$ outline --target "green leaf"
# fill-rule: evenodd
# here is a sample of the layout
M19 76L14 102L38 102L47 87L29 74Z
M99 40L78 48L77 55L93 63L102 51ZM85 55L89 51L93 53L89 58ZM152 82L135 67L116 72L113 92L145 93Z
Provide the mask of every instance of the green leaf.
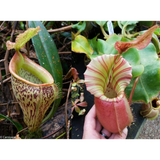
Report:
M32 39L33 44L39 61L40 65L46 69L53 77L55 82L56 85L57 83L59 90L59 92L62 93L62 85L63 73L61 63L56 46L53 40L48 32L44 26L40 21L29 21L29 27L32 28L32 27L34 28L38 26L40 26L41 30L38 35L34 36ZM53 116L53 115L56 111L60 103L61 99L61 95L59 95L59 99L55 100L52 108L50 112L46 118L44 119L42 123Z
M136 26L136 24L140 21L128 21L127 28L126 26L126 31L132 31Z
M160 51L160 43L158 38L154 33L152 36L152 42L154 45L156 49L157 53L159 53Z
M100 39L98 39L97 48L99 55L106 54L112 54L112 51L115 50L113 46L104 40Z
M86 111L87 110L84 109L80 110L80 111L78 115L84 115Z
M140 76L144 71L144 66L140 64L141 65L132 65L132 78Z
M154 44L155 47L158 54L160 51L160 44L159 40L157 36L158 35L160 34L160 28L157 28L152 35L152 39L151 39L153 44ZM139 32L140 35L144 34L147 30Z
M144 66L140 64L140 59L139 55L138 50L134 48L130 48L128 51L122 54L123 58L125 58L129 63L132 67L132 77L136 77L142 74L144 70ZM110 47L108 45L108 53L113 54L117 54L117 50L114 47L114 46L116 42L121 40L125 41L129 41L127 40L129 39L123 38L122 37L115 34L112 35L108 38L106 42L108 42L110 45ZM109 47L110 48L110 52L109 49ZM112 50L111 48L112 45Z
M137 23L139 22L137 21L120 21L122 29L126 28L124 29L127 31L131 31L135 28Z
M13 123L17 129L19 131L23 129L22 125L19 123L15 121L14 121L7 117L1 114L0 115L0 119L6 119Z
M142 26L150 27L154 25L154 21L141 21L138 23Z
M85 21L81 22L81 21L76 24L72 25L72 29L73 28L77 29L79 33L83 31L84 30L86 26L86 22Z
M135 48L130 48L128 51L122 54L123 58L125 58L129 63L132 67L132 78L135 77L139 76L143 73L144 69L144 67L141 63L140 65L140 60L139 51Z
M15 43L11 42L12 41L7 41L6 45L8 50L12 49L15 48L13 49L18 50L23 47L24 47L25 44L34 36L38 34L38 31L40 31L40 27L38 26L35 28L31 28L27 29L24 33L19 34L16 38Z
M97 38L99 34L92 39L88 39L89 44L92 48L93 50L93 54L91 55L98 55L97 46Z
M154 32L154 34L159 35L160 35L160 28L157 28Z
M103 27L104 25L107 21L95 21L99 26Z
M127 30L130 31L128 30L133 30L136 25L139 21L118 21L118 24L121 29L124 27L126 27L126 31Z
M90 59L94 59L93 58L103 54L115 54L113 55L117 54L117 50L114 47L114 45L116 41L121 39L121 37L118 38L118 36L116 37L114 33L112 36L111 35L107 41L106 41L102 39L97 39L97 37L98 35L92 39L88 39L89 44L92 48L93 49L93 53L92 55L88 55Z
M88 41L84 36L80 35L79 35L77 36L76 36L74 40L73 39L71 47L72 51L79 53L84 53L88 56L93 54L93 51L91 47L88 42Z
M123 39L123 41L128 41L127 39L122 38L122 37L115 34L112 34L107 40L107 41L100 39L96 40L97 36L92 39L88 39L88 41L93 50L94 51L92 55L88 55L88 56L91 60L96 57L100 55L107 54L107 55L111 54L116 55L118 51L116 50L114 46L116 42L121 40ZM125 58L129 63L132 67L132 77L136 77L142 74L144 70L144 66L140 64L140 59L139 55L138 50L134 48L130 48L128 51L122 54L123 58Z
M121 40L122 38L122 37L115 34L110 35L109 38L105 41L107 42L113 46L114 46L116 42Z
M144 71L139 80L136 86L132 99L132 101L144 101L145 103L149 103L152 98L157 96L160 90L160 61L157 55L156 50L153 44L150 43L147 47L141 50L139 50L140 62L144 67ZM131 82L127 87L125 91L125 92L128 98L131 92L135 79L134 77L131 81Z
M118 53L116 49L115 48L115 44L116 42L121 40L122 38L122 37L115 34L110 35L109 37L106 41L106 42L111 45L109 46L113 48L111 49L110 47L111 52L108 54L113 54L114 55ZM108 49L109 49L109 48L108 47Z
M81 110L80 109L78 106L75 106L75 111L78 113L80 113Z

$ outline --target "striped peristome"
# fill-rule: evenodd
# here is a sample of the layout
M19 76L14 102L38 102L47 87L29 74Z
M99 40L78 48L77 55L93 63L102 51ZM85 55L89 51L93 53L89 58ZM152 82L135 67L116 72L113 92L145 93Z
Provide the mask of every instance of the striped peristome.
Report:
M84 72L85 78L85 83L87 87L87 90L91 92L94 96L98 97L103 100L108 101L119 101L123 96L124 90L129 83L130 83L132 75L132 71L131 67L127 61L121 56L117 59L117 56L119 55L109 55L103 54L105 55L99 56L97 57L92 60L87 67L87 69L85 73ZM113 98L109 98L104 95L106 88L109 83L112 85L117 94L117 97Z

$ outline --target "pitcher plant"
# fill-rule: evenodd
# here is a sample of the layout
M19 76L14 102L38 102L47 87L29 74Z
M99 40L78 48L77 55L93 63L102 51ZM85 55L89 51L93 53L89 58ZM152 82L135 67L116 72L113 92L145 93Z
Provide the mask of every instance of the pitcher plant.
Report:
M126 96L124 90L130 83L132 76L132 68L130 64L121 56L123 52L126 52L130 48L142 49L146 47L150 43L152 36L153 32L159 27L156 25L151 28L146 32L136 39L128 42L124 42L118 41L115 43L115 47L118 52L116 55L110 54L104 54L92 59L90 63L87 65L87 69L84 74L85 78L85 82L87 89L90 93L94 95L95 99L96 113L98 119L104 128L113 133L121 133L126 126L130 126L133 121L133 117L131 109L130 110L131 101L135 87L133 87L129 98L129 102Z
M30 131L33 132L37 130L41 123L43 119L46 112L54 100L58 98L58 88L56 84L55 85L54 80L50 73L45 69L36 63L31 60L24 54L20 53L19 49L24 47L25 43L28 41L40 31L41 31L40 27L39 26L35 28L30 28L23 33L16 37L15 43L8 41L7 41L6 45L8 50L13 49L15 49L15 54L11 60L9 64L9 70L11 74L11 80L14 96L15 94L16 99L20 105L23 112L24 120Z

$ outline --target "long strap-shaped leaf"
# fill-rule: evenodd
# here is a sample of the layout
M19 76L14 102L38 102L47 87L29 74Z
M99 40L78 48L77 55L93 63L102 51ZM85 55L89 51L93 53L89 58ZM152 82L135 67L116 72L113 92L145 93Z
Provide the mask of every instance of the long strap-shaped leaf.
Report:
M11 119L1 114L0 115L0 119L6 119L10 121L14 124L18 131L22 130L23 128L23 126L19 123L15 121L14 121Z
M35 28L38 26L40 26L41 30L38 35L34 36L32 39L33 44L39 61L40 65L50 72L50 73L53 77L55 82L58 86L60 94L62 91L62 77L63 73L61 64L57 49L55 44L53 40L48 32L44 26L40 21L29 21L29 27L31 28ZM57 109L59 104L61 100L61 95L59 95L60 98L56 100L55 101L52 108L50 112L47 116L42 122L42 123L46 121L47 119L51 118Z

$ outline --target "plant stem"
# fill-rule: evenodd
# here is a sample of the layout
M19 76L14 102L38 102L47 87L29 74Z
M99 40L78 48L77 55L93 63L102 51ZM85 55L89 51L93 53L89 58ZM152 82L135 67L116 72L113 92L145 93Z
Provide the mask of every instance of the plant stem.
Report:
M79 29L78 32L73 36L75 37L81 33L81 31Z
M18 132L17 133L16 135L23 131L28 129L28 127L27 127L23 129Z
M121 21L116 21L118 22L118 26L122 29L123 27L120 22Z
M67 111L67 107L69 95L71 90L71 86L72 82L70 82L70 83L67 95L65 107L65 119L66 127L67 139L69 139L69 136L67 130L68 126L67 128L68 124Z
M135 80L135 82L134 82L132 90L130 94L129 101L129 103L131 106L131 102L133 94L137 84L140 77L139 75Z
M140 35L139 33L133 33L135 34L131 37L134 38Z
M126 30L126 26L127 28L128 20L127 22L122 28L122 33L123 37L127 37Z
M27 43L27 55L29 58L29 40ZM28 29L29 28L28 21L26 21L26 29Z
M50 30L46 30L50 33L59 32L62 32L67 31L72 29L72 26L70 25L56 29Z
M100 26L103 36L104 34L104 39L107 39L108 35L105 31L103 27L104 26Z
M5 22L4 20L0 26L0 30L1 28Z

